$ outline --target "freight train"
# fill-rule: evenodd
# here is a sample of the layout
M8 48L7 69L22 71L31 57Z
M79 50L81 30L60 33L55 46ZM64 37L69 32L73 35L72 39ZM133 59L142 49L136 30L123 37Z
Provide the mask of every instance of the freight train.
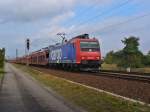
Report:
M99 41L95 38L89 38L89 35L87 34L82 34L84 35L80 35L73 38L68 41L65 41L64 43L53 45L48 46L50 47L42 48L41 50L34 52L30 53L28 56L20 57L14 60L13 61L13 62L21 64L27 64L37 66L45 66L59 68L67 69L72 70L99 70L99 69L101 65L101 57L100 46Z

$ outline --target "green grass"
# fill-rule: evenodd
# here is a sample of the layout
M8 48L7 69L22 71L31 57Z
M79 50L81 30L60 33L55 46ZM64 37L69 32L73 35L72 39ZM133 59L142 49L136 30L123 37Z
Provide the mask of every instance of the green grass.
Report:
M102 65L102 69L105 70L119 70L119 69L116 64L109 64L103 63Z
M137 103L134 103L127 101L111 96L104 93L101 93L85 87L74 84L60 78L47 74L41 73L32 69L33 68L28 68L24 66L18 65L14 65L18 68L26 72L27 72L37 80L42 83L51 88L59 94L61 95L67 100L80 107L81 107L89 112L150 112L150 107L149 107L145 105L141 105Z
M145 73L150 73L150 67L143 67L145 68L141 68L133 69L132 71L136 72Z
M4 72L3 68L0 68L0 80L1 80L4 74Z
M106 70L117 71L126 71L126 69L124 68L120 68L116 66L118 65L114 64L109 64L103 63L102 66L102 70ZM135 68L133 69L132 67L131 71L133 72L144 73L150 73L150 67L145 67L143 68Z

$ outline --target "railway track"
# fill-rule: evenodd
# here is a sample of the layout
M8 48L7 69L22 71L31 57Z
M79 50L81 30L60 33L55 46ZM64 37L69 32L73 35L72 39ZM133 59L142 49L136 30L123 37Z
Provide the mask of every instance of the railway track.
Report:
M110 72L102 71L94 72L80 71L74 72L70 71L66 71L59 69L60 70L57 69L57 71L61 71L69 73L72 73L85 74L99 76L110 77L114 78L118 78L128 80L138 81L143 82L150 83L150 75L146 74L139 75L141 74L138 73L133 73L135 74L129 73L124 73L118 72L120 73L116 72ZM45 68L44 66L44 69L48 69L50 68ZM42 67L37 67L40 68ZM56 70L56 69L52 69L55 70Z
M104 76L118 78L130 80L140 81L150 83L150 74L149 76L147 75L131 74L119 73L103 72L98 72L100 73L92 73L95 75L100 76Z

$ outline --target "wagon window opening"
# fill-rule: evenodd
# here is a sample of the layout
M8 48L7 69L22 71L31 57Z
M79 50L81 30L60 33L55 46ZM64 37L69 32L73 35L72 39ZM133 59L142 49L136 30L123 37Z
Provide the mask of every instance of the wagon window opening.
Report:
M46 58L49 58L49 53L47 53L46 56Z

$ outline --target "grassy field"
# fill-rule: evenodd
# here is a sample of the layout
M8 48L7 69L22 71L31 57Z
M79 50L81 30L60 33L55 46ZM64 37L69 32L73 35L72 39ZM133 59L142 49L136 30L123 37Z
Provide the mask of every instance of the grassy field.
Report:
M13 65L16 67L26 72L27 72L37 80L42 83L51 88L66 99L67 100L80 107L88 111L89 112L150 112L150 107L149 107L146 105L141 105L139 104L126 101L112 96L92 90L82 86L74 84L60 78L53 76L49 74L45 74L34 70L32 68L28 68L24 66L18 65Z
M124 68L120 68L116 66L118 65L114 64L104 64L106 63L102 64L102 70L106 70L119 71L126 71L126 69ZM147 73L150 73L150 67L145 67L143 68L137 68L133 69L132 67L131 72Z
M102 64L102 69L105 70L119 70L119 69L116 64L104 64L106 63Z

